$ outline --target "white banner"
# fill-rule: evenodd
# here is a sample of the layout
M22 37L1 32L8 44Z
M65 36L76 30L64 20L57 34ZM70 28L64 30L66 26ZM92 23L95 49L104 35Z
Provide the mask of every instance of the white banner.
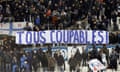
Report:
M16 36L16 33L19 32L23 31L25 30L22 30L18 31L12 31L12 35L11 33L12 36Z
M0 34L4 34L8 35L9 33L9 31L1 30L0 29Z
M37 44L44 43L42 44L47 43L58 43L73 44L108 44L109 42L109 32L105 31L96 31L80 30L50 30L48 31L41 31L37 32L31 31L25 31L17 32L16 35L16 43L19 44Z
M98 59L93 59L88 62L88 63L91 70L93 70L93 72L97 72L106 68Z
M12 25L13 29L20 29L25 27L26 26L26 22L13 22ZM32 27L33 25L31 22L27 23L30 24L28 25Z
M0 29L9 29L10 25L10 23L0 23Z
M26 22L14 22L10 23L0 23L0 34L5 34L15 36L16 32L23 31L23 29L26 25ZM28 25L32 27L33 25L31 22L27 23L30 24Z

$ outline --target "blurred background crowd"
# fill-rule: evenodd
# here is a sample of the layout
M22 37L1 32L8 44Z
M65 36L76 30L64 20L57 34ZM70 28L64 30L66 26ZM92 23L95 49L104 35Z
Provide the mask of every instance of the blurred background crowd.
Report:
M84 29L101 30L109 30L108 28L112 26L113 24L113 30L118 30L117 21L117 17L119 16L119 12L118 10L120 5L120 1L118 0L0 0L0 22L6 22L10 21L17 22L17 21L19 22L23 21L32 22L40 29L57 29L76 28L76 29L80 28Z

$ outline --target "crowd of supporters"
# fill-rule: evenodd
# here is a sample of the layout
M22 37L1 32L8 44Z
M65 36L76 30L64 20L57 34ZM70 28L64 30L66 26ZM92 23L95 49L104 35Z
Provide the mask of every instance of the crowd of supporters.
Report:
M38 50L34 50L28 51L30 50L25 50L24 47L20 47L20 45L18 46L14 43L14 39L4 39L3 43L4 44L0 46L0 71L3 72L30 72L34 71L35 72L41 72L39 71L45 72L49 72L47 71L53 72L57 70L58 71L64 72L67 69L69 69L70 72L74 71L77 72L81 72L81 67L86 66L88 66L88 62L88 61L93 59L96 58L102 62L107 68L118 70L118 66L120 61L120 49L119 45L116 45L116 47L112 49L111 53L106 46L107 45L103 45L103 47L98 50L94 44L91 51L91 49L87 51L86 51L84 47L83 46L82 54L79 48L77 47L76 46L71 49L71 53L70 58L69 58L66 60L63 55L62 55L60 50L58 50L53 53L52 51L52 47L50 46L48 46L46 51L45 51L41 48L36 49ZM66 66L66 62L65 64L66 61L69 66ZM91 72L91 71L88 67L88 71ZM117 61L118 59L118 63Z
M49 72L47 71L54 72L55 70L55 66L57 66L59 70L59 71L63 69L64 70L61 66L65 64L65 60L64 60L63 56L59 50L54 53L54 55L52 55L51 47L48 47L47 51L43 51L42 48L39 48L39 50L35 50L29 51L24 50L24 47L15 44L14 39L9 39L5 38L3 42L3 45L0 45L0 72L33 72L31 71L38 72ZM42 66L42 70L38 70L41 68Z
M118 0L0 0L0 22L13 21L13 22L20 21L25 21L32 22L41 29L41 28L45 28L45 30L48 26L51 29L59 29L59 27L66 28L72 25L74 25L79 21L86 19L85 22L82 22L81 25L82 26L86 25L87 24L90 28L91 29L108 30L108 26L111 26L111 19L113 22L114 30L117 30L117 18L118 14L117 9L120 4L120 1ZM86 26L82 28L86 29L90 29L89 28L86 28Z

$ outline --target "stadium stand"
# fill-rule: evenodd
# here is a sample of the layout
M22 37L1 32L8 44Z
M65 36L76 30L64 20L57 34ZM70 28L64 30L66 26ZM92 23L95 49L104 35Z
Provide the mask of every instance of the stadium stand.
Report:
M82 48L81 49L82 45L76 44L47 44L41 45L43 44L31 45L21 45L15 44L15 38L11 36L9 35L11 34L5 35L0 35L0 72L49 72L47 71L54 72L58 72L62 71L71 72L92 72L88 65L88 60L92 60L93 58L97 58L103 64L107 66L106 70L101 70L101 72L108 72L112 71L119 72L120 54L120 37L118 19L116 18L120 17L120 13L119 9L120 5L120 0L0 0L0 25L6 24L10 25L11 29L12 23L17 22L21 22L26 25L23 29L27 31L31 31L50 30L64 29L67 30L76 30L80 29L85 30L102 30L109 31L109 44L103 45L84 45L86 46ZM28 24L29 22L33 24L33 25L32 29ZM84 70L83 67L87 67Z
M80 21L86 19L85 21L90 28L90 29L104 30L108 30L108 27L110 27L112 23L111 24L111 20L112 20L114 28L113 30L118 30L116 22L118 14L118 8L120 4L120 1L118 0L82 0L78 1L80 0L56 0L58 1L54 0L1 0L0 3L0 22L6 22L10 21L15 22L19 21L19 22L23 21L32 22L40 28L48 29L48 25L49 27L49 29L58 29L59 27L62 29L70 27L70 28L74 26L76 28L78 28L77 21ZM79 25L84 26L84 22ZM82 29L86 29L83 27L82 27ZM42 27L43 26L45 27Z

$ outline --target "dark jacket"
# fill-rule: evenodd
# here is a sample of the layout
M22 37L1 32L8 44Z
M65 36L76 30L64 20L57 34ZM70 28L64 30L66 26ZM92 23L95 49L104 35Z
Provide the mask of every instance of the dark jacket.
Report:
M60 66L64 65L64 59L62 55L59 55L57 61L58 66Z
M43 67L48 67L48 59L46 55L44 53L41 60L41 62Z
M77 60L74 58L70 58L68 62L68 63L70 66L71 67L76 67L77 63Z

